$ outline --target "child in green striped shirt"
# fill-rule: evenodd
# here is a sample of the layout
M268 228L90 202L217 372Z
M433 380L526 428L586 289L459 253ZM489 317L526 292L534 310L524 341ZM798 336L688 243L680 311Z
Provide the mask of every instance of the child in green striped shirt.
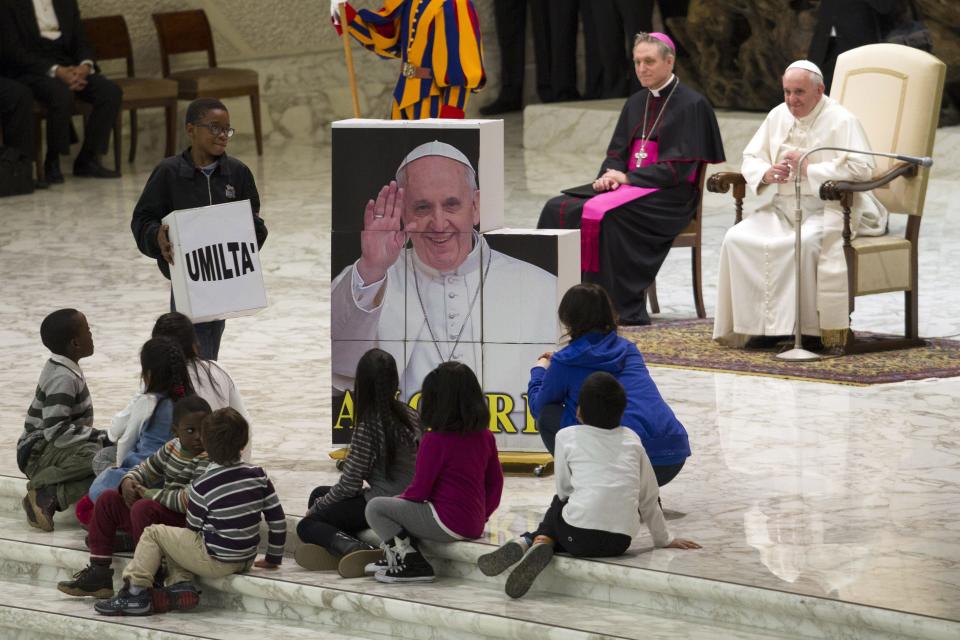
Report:
M28 492L22 503L30 525L45 531L53 531L53 516L55 512L64 510L86 494L94 478L91 462L106 440L106 432L93 428L93 405L84 375L78 363L80 359L91 356L94 351L92 334L84 314L74 309L60 309L49 314L41 323L40 332L42 342L52 353L41 373L33 399L28 409L23 431L17 443L17 464L28 479Z
M197 395L190 395L178 401L173 409L173 430L175 437L155 453L125 474L118 490L106 489L97 499L89 526L90 565L76 574L73 579L58 583L59 590L70 595L108 598L113 595L112 555L116 551L133 549L116 549L115 542L117 530L129 531L135 547L146 527L153 524L163 524L184 527L190 484L207 470L208 458L200 438L200 422L212 412L209 404Z

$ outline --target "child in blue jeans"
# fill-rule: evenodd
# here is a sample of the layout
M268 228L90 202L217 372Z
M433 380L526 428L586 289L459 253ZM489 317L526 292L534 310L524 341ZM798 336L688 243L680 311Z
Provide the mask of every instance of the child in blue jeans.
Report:
M497 575L517 563L506 582L505 591L511 598L519 598L529 590L537 576L550 562L555 552L565 552L578 557L609 557L621 555L628 549L642 522L646 524L656 546L683 549L699 549L698 543L671 536L658 502L659 494L656 476L638 435L620 424L626 402L626 394L621 384L608 372L595 372L588 376L580 389L577 416L581 423L561 430L556 435L555 463L556 493L536 532L526 533L478 559L479 569L488 576Z

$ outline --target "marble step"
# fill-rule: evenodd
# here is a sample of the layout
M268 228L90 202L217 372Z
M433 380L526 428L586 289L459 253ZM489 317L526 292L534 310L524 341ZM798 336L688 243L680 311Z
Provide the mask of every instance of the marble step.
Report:
M464 620L470 619L484 629L483 616L491 613L535 625L546 619L555 624L566 619L568 606L578 609L578 620L594 620L580 631L619 634L632 625L605 624L604 616L627 610L648 620L648 628L660 629L664 620L669 621L666 637L675 636L681 626L691 638L716 624L747 637L960 638L958 623L848 603L644 569L608 562L558 557L538 579L528 597L512 603L502 592L505 576L487 578L476 567L477 558L493 548L485 544L464 542L452 544L424 544L423 550L443 579L435 585L397 587L377 584L367 579L343 580L334 574L305 572L289 560L277 574L258 572L211 582L205 600L227 607L249 607L267 614L262 602L291 602L300 607L338 598L348 611L381 609L384 599L391 603L387 617L394 620L445 619L448 609ZM27 528L18 502L26 489L23 478L0 477L0 538L7 538L6 547L20 551L0 551L0 557L13 561L37 555L36 563L46 574L30 577L54 583L87 563L81 532L70 514L57 514L57 530L49 535ZM287 553L300 543L294 535L289 535ZM581 616L585 606L595 610L592 619ZM294 533L298 518L289 515L289 530ZM447 601L440 596L455 592L457 600ZM510 630L496 625L496 636ZM118 568L126 561L118 557ZM398 628L389 631L400 636ZM468 624L465 633L474 629Z
M484 616L491 614L516 619L516 623L541 624L545 619L557 624L569 617L569 607L578 612L572 630L619 634L636 625L602 624L604 617L627 610L648 621L644 634L667 623L666 637L694 637L718 625L739 637L954 638L960 636L960 624L832 600L809 597L603 562L560 557L541 575L530 594L521 602L510 602L502 592L505 576L490 578L476 570L476 557L492 549L488 544L468 543L425 544L423 550L443 578L434 585L396 587L378 584L366 579L344 580L329 573L307 573L289 561L276 575L258 572L214 582L204 597L234 607L237 595L252 598L254 610L270 611L259 606L262 601L293 602L300 606L337 599L350 611L375 610L395 621L442 620L447 612L434 606L440 602L456 612L457 621L471 620L463 632L471 632L475 622L487 636ZM0 535L13 550L0 553L15 563L18 559L37 556L33 564L54 571L58 577L43 576L51 584L87 563L81 532L68 513L58 515L58 530L51 534L38 533L25 525L18 503L26 485L22 478L0 477ZM509 625L495 625L495 638L511 630ZM288 537L288 551L299 542L293 534ZM454 593L458 598L449 602L439 597ZM593 610L594 616L583 617L584 607ZM290 517L290 531L295 531L296 518ZM384 599L391 601L392 608L381 608ZM534 611L521 603L536 602ZM592 621L581 629L583 620Z
M679 638L702 639L719 637L757 640L771 638L797 638L793 634L772 633L680 616L669 616L637 606L608 604L556 594L546 594L512 602L498 586L444 575L435 585L384 585L366 578L345 580L330 572L307 572L288 560L277 572L255 571L218 580L199 580L203 610L238 611L275 619L278 626L308 622L323 628L342 628L406 638L550 638L578 640L592 638ZM0 518L0 574L6 580L26 580L46 587L46 597L58 602L65 599L55 591L55 584L86 564L89 555L75 543L80 531L58 531L46 540L7 518ZM118 576L128 559L117 556L113 564Z
M614 606L636 606L655 611L666 617L679 616L792 637L812 638L887 639L922 638L932 640L954 640L960 637L960 622L857 604L848 602L628 566L600 560L588 560L557 556L540 576L526 598L567 596L608 603ZM472 543L434 544L425 543L424 551L440 574L478 581L495 581L501 589L506 575L493 578L483 576L476 567L477 558L491 549L489 545Z
M0 581L0 636L6 640L28 640L54 638L69 638L77 640L133 640L202 639L233 640L239 638L282 638L292 640L330 640L343 639L389 640L390 634L356 633L344 628L327 628L314 624L284 621L281 629L273 618L239 611L215 608L205 604L190 614L177 614L143 617L105 617L94 612L91 598L70 598L55 590L54 583L33 579L12 577L5 573Z
M563 154L583 158L587 168L595 168L603 157L623 105L623 99L534 104L525 107L523 113L523 150ZM712 166L711 171L739 170L743 150L765 117L765 113L722 110L717 110L717 118L728 161L724 164ZM931 175L936 178L954 177L960 174L960 126L938 128L934 150L934 168Z

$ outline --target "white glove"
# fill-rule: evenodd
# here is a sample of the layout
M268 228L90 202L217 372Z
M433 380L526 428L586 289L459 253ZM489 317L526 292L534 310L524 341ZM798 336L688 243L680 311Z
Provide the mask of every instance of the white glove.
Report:
M339 5L342 0L330 0L330 5L331 17L334 23L335 24L339 25L340 23Z

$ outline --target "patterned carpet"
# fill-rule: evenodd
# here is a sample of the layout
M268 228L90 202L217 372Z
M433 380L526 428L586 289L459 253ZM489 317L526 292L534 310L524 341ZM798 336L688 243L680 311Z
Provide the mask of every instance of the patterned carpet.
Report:
M789 362L776 359L774 355L783 349L755 350L731 349L711 340L713 319L668 321L644 327L621 328L621 334L635 343L649 365L809 380L862 386L911 380L960 376L960 342L946 339L929 339L925 347L867 354L828 357L812 362ZM868 337L875 334L858 332L858 337Z

